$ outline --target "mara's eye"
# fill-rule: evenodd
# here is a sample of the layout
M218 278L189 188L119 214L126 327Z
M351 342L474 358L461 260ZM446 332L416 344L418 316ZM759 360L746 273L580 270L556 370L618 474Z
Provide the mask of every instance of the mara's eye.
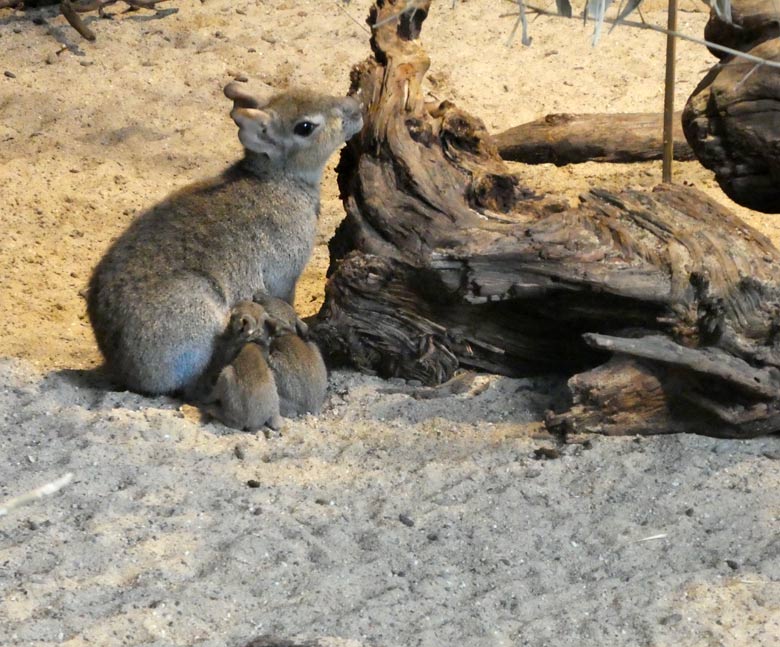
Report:
M294 132L295 134L303 137L307 137L313 133L317 126L318 125L310 121L301 121L294 126Z

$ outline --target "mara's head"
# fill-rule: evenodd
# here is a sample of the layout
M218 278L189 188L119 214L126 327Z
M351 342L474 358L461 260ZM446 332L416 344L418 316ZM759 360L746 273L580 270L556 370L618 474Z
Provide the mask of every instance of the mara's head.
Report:
M234 82L227 85L224 90L226 96L234 101L231 116L239 128L239 139L247 152L267 163L269 168L277 168L313 183L319 182L323 167L333 152L361 129L363 123L360 104L352 97L336 97L303 90L292 90L269 97L250 93L243 83Z

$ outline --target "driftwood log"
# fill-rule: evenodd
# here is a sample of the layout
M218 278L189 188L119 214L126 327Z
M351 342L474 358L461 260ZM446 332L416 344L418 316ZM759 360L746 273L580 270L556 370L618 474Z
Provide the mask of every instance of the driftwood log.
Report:
M345 150L337 171L347 215L330 243L331 260L325 302L312 330L331 359L386 376L399 376L432 385L449 379L458 367L479 368L513 376L553 370L570 374L571 408L548 416L547 423L552 430L624 434L690 431L729 436L748 436L780 430L780 254L763 235L694 189L664 185L651 192L591 190L575 207L559 200L532 196L507 169L482 122L447 102L429 110L425 105L421 82L430 62L416 40L429 7L425 3L393 20L405 2L379 1L372 11L374 57L353 69L352 88L365 104L366 126Z
M683 126L686 137L695 154L704 166L714 171L718 182L726 194L739 204L768 213L780 213L780 69L755 64L734 56L724 57L704 78L690 97L683 113ZM774 0L734 0L732 7L734 25L725 24L713 12L704 34L711 40L768 60L780 61L780 22Z
M531 164L552 163L558 166L589 161L621 163L660 160L663 154L663 115L659 113L625 113L621 114L550 114L538 120L517 126L493 135L499 153L503 159ZM696 159L686 141L681 127L681 112L675 115L674 148L674 158L683 161Z

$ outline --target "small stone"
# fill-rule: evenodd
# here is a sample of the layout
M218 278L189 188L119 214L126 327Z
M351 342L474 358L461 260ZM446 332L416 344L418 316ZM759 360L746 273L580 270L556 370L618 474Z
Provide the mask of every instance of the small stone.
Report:
M398 518L401 523L408 527L412 527L415 525L413 519L407 515L403 513L401 513Z
M277 41L276 38L269 34L265 33L263 34L262 34L260 38L264 41L272 45L276 44Z
M326 499L319 497L320 498L316 498L314 502L318 505L328 505L328 501Z
M780 460L780 451L766 451L761 454L766 458L772 460Z
M730 559L726 559L725 561L728 567L733 570L738 570L740 566L739 563L734 560Z
M659 620L659 624L664 625L675 625L682 621L683 617L680 613L675 613L663 617Z
M256 48L252 47L251 47L247 49L248 53L255 53L257 52Z
M16 74L15 74L12 72L7 70L3 72L5 77L13 79L16 78Z
M694 508L690 507L685 510L684 513L686 516L691 517L694 515Z
M261 484L258 480L254 479L249 479L247 482L247 486L251 488L259 488Z
M247 13L245 8L236 8L236 13L240 15L246 15Z
M245 457L245 452L243 448L239 445L234 446L234 454L238 459L243 460Z
M84 67L88 67L93 65L94 63L95 62L88 60L84 60L86 61L80 61L79 64Z
M438 534L434 532L433 532L426 534L426 539L431 542L436 541L439 539Z
M541 447L534 450L533 455L536 460L546 459L548 460L560 458L560 452L556 448L548 447Z

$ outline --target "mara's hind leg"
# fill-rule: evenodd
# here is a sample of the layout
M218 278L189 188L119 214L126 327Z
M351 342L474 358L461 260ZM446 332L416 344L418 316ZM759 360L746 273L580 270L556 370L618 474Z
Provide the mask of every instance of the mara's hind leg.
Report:
M185 286L172 286L168 291L157 293L154 303L148 300L138 306L136 317L131 310L122 328L115 358L108 358L110 367L120 381L132 390L152 394L186 392L194 386L210 364L215 348L227 322L227 308L210 290L198 289L190 279Z

